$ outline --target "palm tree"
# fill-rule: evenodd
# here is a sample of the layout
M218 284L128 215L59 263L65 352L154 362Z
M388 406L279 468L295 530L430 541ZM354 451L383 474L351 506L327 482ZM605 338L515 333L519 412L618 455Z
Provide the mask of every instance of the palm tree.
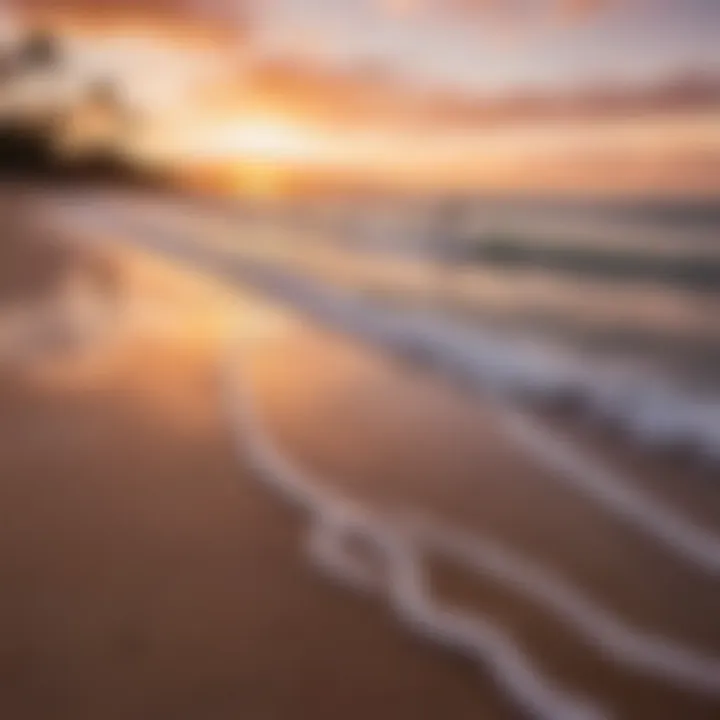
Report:
M38 29L28 34L22 42L0 60L0 93L7 90L10 100L0 118L0 171L62 174L93 173L99 176L131 177L134 171L123 157L122 150L137 121L114 79L99 77L87 82L79 98L71 99L63 89L64 51L59 38L50 32ZM22 104L13 107L13 92L28 83L31 88L37 80L41 81L39 91L34 94L40 101L39 105L23 109Z
M63 54L59 39L49 31L41 30L36 30L31 32L15 51L14 56L14 63L17 74L23 74L27 72L53 70L62 64Z

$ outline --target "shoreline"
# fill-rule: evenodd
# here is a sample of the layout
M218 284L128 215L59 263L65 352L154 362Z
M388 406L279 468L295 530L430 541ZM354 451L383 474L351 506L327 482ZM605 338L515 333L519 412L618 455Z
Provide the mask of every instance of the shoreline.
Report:
M88 718L173 714L235 718L239 715L365 720L368 716L403 718L478 718L478 708L488 720L523 717L492 679L492 668L476 665L414 638L377 602L332 584L308 564L304 552L305 523L263 488L250 457L233 453L233 438L221 406L216 374L223 340L238 315L254 334L248 369L272 438L301 466L318 470L335 491L368 498L388 508L426 504L471 531L481 531L551 565L630 621L709 652L720 652L720 629L712 616L720 588L699 578L589 502L566 491L498 435L492 413L440 378L351 338L321 330L256 299L152 254L108 246L120 269L120 285L175 318L160 335L153 326L119 325L117 338L82 358L69 358L35 376L0 378L0 495L12 519L0 557L0 575L7 575L11 592L0 622L14 649L3 666L17 678L0 702L14 718L77 717L82 707ZM706 720L717 712L718 702L619 670L552 623L528 598L463 576L459 581L432 565L442 596L457 596L507 629L553 678L632 718Z

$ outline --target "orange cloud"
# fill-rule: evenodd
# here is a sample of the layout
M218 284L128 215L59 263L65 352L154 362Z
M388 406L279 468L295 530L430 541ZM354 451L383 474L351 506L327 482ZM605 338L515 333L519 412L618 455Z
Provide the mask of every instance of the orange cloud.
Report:
M248 30L243 24L239 12L234 12L231 19L227 12L211 12L201 3L191 3L186 0L24 0L17 9L19 15L24 21L47 26L76 34L147 35L157 34L168 40L199 42L218 44L236 43ZM240 4L232 2L234 8Z
M391 17L400 18L410 17L423 8L425 4L422 0L378 0L378 5L381 11Z
M608 9L611 4L611 0L556 0L556 12L561 19L572 22L585 21L595 16L604 10Z
M394 17L408 17L423 11L432 11L452 16L471 18L475 17L491 21L502 21L509 24L525 25L529 18L557 17L565 21L579 22L589 20L619 0L443 0L377 0L382 10Z

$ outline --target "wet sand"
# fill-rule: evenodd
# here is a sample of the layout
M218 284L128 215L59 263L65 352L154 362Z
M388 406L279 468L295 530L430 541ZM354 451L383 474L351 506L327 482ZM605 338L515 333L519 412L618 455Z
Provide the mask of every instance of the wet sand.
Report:
M78 356L59 356L32 370L4 367L0 371L0 587L0 716L14 720L144 718L356 718L381 717L438 718L513 717L514 712L489 681L471 667L404 633L379 604L328 583L303 560L301 519L267 493L237 457L217 394L217 319L228 307L187 277L159 271L151 263L123 258L118 269L125 292L152 299L180 321L169 331L120 329L112 341Z
M336 335L292 321L268 327L251 295L230 299L223 288L185 273L170 262L121 249L103 251L125 304L158 311L152 324L123 320L112 335L83 353L57 356L37 368L0 368L0 584L0 715L10 718L358 718L522 718L486 670L408 634L382 602L328 582L304 558L308 520L267 491L246 458L238 457L220 398L217 364L231 319L268 330L254 337L238 371L248 374L263 423L285 454L318 474L321 483L380 508L422 507L453 523L490 536L550 566L635 625L720 655L720 583L673 557L653 541L587 499L565 489L499 432L493 411L446 382ZM437 592L505 626L545 672L567 688L582 691L623 718L689 720L717 717L719 703L615 667L522 594L476 578L429 557ZM716 489L687 476L679 466L671 492L687 496L686 509L710 505ZM63 264L88 263L86 251L65 249ZM19 250L15 263L39 263ZM606 449L617 462L627 461L615 446Z
M251 354L253 383L263 422L286 456L311 473L315 481L375 508L392 508L401 513L418 508L436 518L499 543L579 587L584 593L640 631L666 637L716 656L720 653L720 580L678 558L651 537L579 493L572 492L503 433L492 408L450 384L399 361L380 356L335 335L300 325ZM430 557L440 597L497 620L552 675L612 707L620 718L714 718L720 706L634 672L619 668L519 591L505 588L500 583L473 578L470 573ZM685 475L676 467L673 494L688 496L687 507L713 501L717 489ZM621 466L624 453L614 448L604 456ZM644 487L650 486L650 475L633 476ZM662 485L654 496L663 498Z

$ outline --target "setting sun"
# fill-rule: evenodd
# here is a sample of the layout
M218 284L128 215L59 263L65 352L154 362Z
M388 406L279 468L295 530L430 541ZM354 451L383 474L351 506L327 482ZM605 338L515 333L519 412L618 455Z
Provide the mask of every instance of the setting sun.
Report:
M254 118L241 119L225 127L221 127L214 131L205 150L207 155L231 156L256 161L282 161L305 160L322 157L326 145L316 133L286 120L271 118L258 117Z

